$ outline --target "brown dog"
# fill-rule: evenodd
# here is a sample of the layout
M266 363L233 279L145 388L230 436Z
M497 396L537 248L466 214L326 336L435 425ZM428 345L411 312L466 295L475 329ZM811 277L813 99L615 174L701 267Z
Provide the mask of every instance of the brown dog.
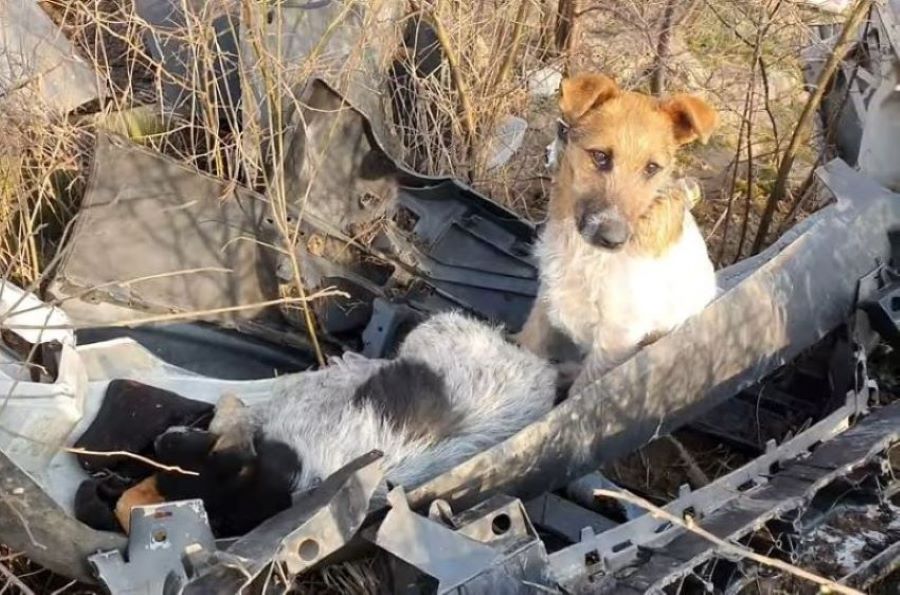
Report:
M533 310L517 340L524 346L544 357L552 357L551 337L560 332L577 345L582 356L590 353L604 371L616 366L642 346L666 333L700 310L716 295L714 271L685 193L672 190L671 176L678 148L697 139L706 142L717 122L716 112L703 100L687 94L661 100L644 94L622 91L608 76L585 74L563 80L559 104L567 132L560 148L547 222L536 248L542 284Z

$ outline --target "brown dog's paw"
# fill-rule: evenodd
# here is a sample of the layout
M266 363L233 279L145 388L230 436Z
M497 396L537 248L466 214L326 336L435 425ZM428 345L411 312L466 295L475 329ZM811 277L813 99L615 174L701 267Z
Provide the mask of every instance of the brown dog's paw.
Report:
M126 534L130 533L130 518L132 507L156 504L165 502L164 498L157 489L156 476L152 476L142 481L125 491L116 503L115 512L116 517Z

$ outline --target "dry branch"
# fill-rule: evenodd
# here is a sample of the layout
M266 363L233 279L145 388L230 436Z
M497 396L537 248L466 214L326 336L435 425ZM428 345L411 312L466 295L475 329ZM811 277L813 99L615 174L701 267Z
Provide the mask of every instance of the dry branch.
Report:
M686 466L686 473L692 488L696 489L709 484L710 480L706 473L701 469L693 455L689 452L679 439L672 435L667 435L666 438L673 446Z
M672 33L675 26L675 15L676 7L681 3L680 0L667 0L662 17L662 23L656 47L656 56L653 70L651 74L650 87L651 93L656 96L660 96L665 92L666 86L666 79L670 50Z
M11 571L4 564L0 563L0 573L7 583L15 586L20 591L22 595L35 595L35 593Z
M434 10L430 11L431 21L436 36L446 58L451 77L458 96L462 112L464 129L467 137L468 151L470 158L474 151L474 145L477 141L475 114L468 87L462 74L458 57L450 38L438 14L437 6L441 5L439 1ZM417 0L411 0L412 5L419 11L423 11L420 4Z
M140 455L126 451L97 451L74 447L65 447L61 450L74 454L79 454L93 456L108 457L121 456L139 461L153 467L164 471L177 473L190 476L199 476L198 472L183 469L182 467L175 465L166 465Z
M575 29L578 13L578 4L577 0L559 0L557 9L555 25L555 48L557 55L561 55L566 56L566 63L568 64L569 59L574 42L575 34Z
M857 0L850 12L834 48L816 81L815 89L806 103L792 134L790 142L781 159L773 189L766 203L752 248L751 254L758 254L764 245L777 207L786 194L788 178L801 143L807 136L815 114L836 71L850 49L854 44L853 37L862 21L872 8L873 0Z
M234 306L195 311L179 312L111 322L106 325L113 328L129 327L166 322L195 319L204 316L223 314L280 305L299 304L304 304L316 299L328 297L337 297L350 298L348 293L331 288L327 288L304 297L288 297ZM65 330L82 328L76 325L42 325L13 323L4 325L4 328L28 330ZM85 325L85 329L92 325Z
M518 48L521 44L522 36L525 22L528 16L528 11L531 0L521 0L514 20L513 31L506 50L504 57L493 81L492 88L499 88L504 82L515 60Z

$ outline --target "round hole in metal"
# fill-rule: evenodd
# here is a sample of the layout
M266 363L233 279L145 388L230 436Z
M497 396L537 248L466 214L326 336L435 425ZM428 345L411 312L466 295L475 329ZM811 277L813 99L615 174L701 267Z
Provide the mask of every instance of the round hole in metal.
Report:
M298 546L298 553L301 559L307 562L311 562L318 558L319 554L319 544L313 539L306 539Z
M511 527L511 519L507 514L501 513L493 518L491 528L493 533L498 536L506 533Z

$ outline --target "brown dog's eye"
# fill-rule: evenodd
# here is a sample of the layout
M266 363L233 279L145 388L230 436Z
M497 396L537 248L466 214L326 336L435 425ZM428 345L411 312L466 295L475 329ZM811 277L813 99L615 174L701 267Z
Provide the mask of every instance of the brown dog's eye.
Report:
M608 153L598 150L591 150L590 154L597 168L601 171L609 171L612 167L612 158Z
M651 177L658 173L662 168L659 164L653 162L649 162L645 167L645 173L647 177Z

